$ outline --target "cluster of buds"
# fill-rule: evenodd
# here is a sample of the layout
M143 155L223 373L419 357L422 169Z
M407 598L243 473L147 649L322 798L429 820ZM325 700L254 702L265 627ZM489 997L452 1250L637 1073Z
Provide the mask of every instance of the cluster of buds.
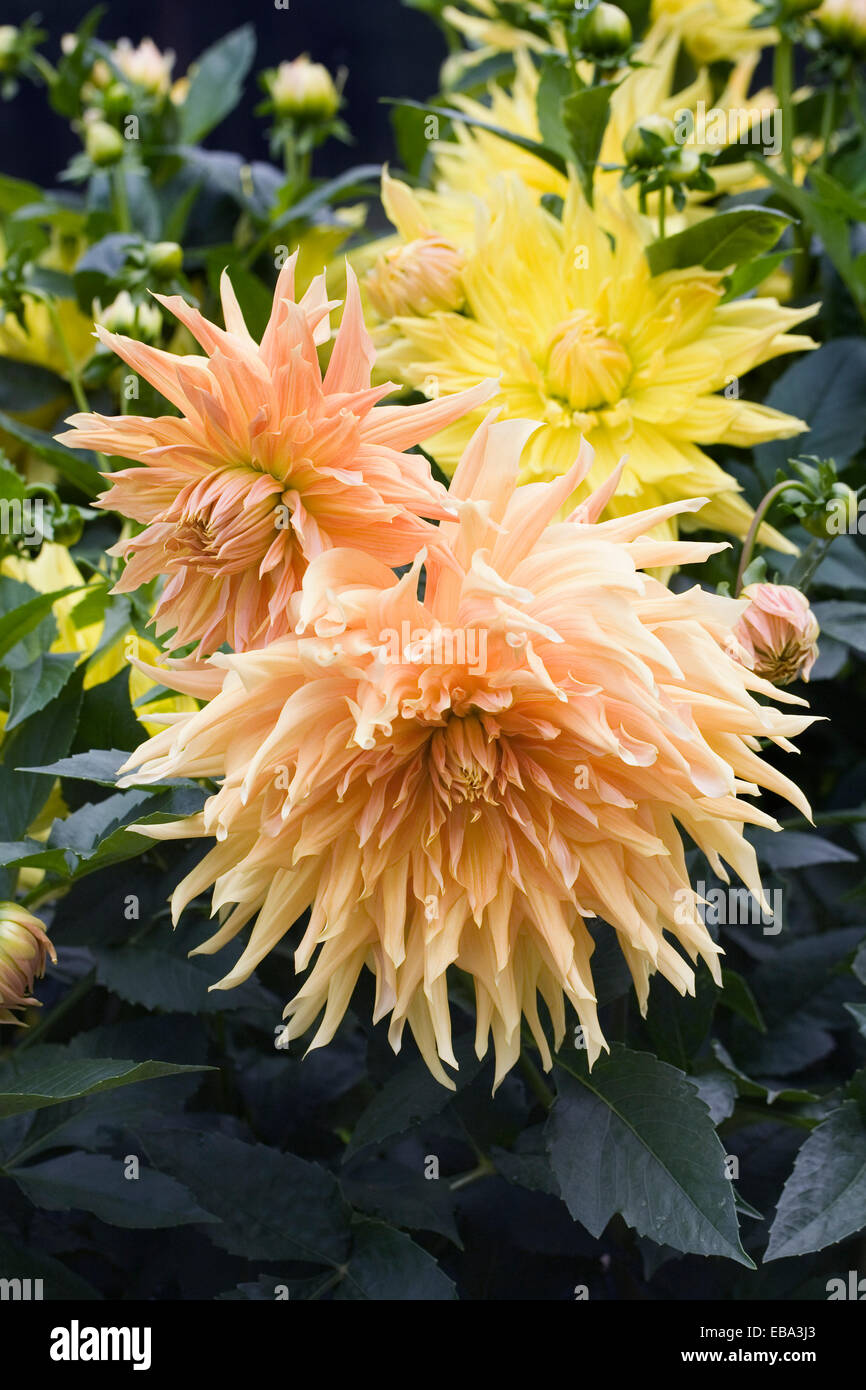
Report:
M35 980L43 978L48 957L56 963L56 952L40 921L24 908L13 902L0 903L0 1022L22 1026L24 1021L15 1013L40 1004L32 995Z
M167 241L152 243L129 236L124 247L123 260L110 277L106 276L92 305L93 320L111 331L125 334L143 341L156 341L160 336L163 324L162 314L149 293L151 287L171 293L188 292L188 287L182 278L183 250L179 243Z
M834 460L809 456L791 461L797 479L788 480L781 476L777 478L776 486L783 490L779 509L795 517L809 534L819 539L827 539L849 529L849 518L858 516L858 495L846 484L839 480Z
M13 97L17 91L19 78L25 77L40 78L42 70L42 60L35 50L45 37L45 31L38 28L33 19L28 19L21 27L7 24L0 25L0 94L5 100Z
M758 675L778 686L786 686L798 679L807 680L818 655L819 625L805 595L792 586L757 582L743 589L740 597L750 602L734 629L729 644L729 652Z
M82 100L110 112L129 108L130 96L145 97L152 106L161 106L170 98L176 105L182 101L188 86L187 78L172 82L175 54L171 51L161 51L151 38L146 38L136 45L127 38L122 38L109 50L100 44L99 51L105 56L98 56L91 64L81 91ZM80 40L77 34L66 34L60 42L64 55L71 56L77 51Z
M104 309L98 299L93 301L93 315L95 323L114 333L120 333L141 341L154 342L159 339L162 329L162 316L156 304L143 300L133 300L129 290L123 289Z
M671 188L675 207L680 211L685 204L687 190L713 191L715 185L708 167L719 151L700 152L679 142L673 121L660 115L649 115L638 119L626 134L623 145L626 168L622 181L624 188L638 184L643 208L648 194Z

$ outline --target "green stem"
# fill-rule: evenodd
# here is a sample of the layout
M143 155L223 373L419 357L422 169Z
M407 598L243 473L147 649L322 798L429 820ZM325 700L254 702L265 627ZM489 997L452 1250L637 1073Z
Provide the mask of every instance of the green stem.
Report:
M816 538L812 541L803 554L798 557L791 569L786 579L787 584L797 588L806 593L813 577L831 544L833 536L825 538Z
M666 198L667 188L663 182L659 192L659 239L665 238L666 214Z
M533 1093L546 1110L551 1110L556 1098L552 1090L548 1087L540 1073L524 1050L520 1053L520 1066Z
M775 499L784 491L795 484L790 480L784 480L770 489L759 504L755 512L748 532L744 542L735 584L735 597L739 596L743 583L743 578L750 562L759 528L765 516Z
M36 1026L25 1033L15 1047L16 1053L38 1041L44 1033L64 1017L90 990L96 982L96 969L84 976L70 989L65 997Z
M111 177L115 219L121 232L132 232L132 224L128 200L125 174L126 170L125 161L122 159L112 167Z
M457 1191L484 1177L494 1175L496 1171L495 1167L491 1160L485 1156L476 1167L450 1182L449 1186L451 1191Z
M818 161L818 167L823 170L826 166L828 156L831 137L833 133L835 121L836 99L837 89L834 80L825 91L820 138L821 142L821 149Z
M57 79L57 71L49 61L41 54L37 52L33 52L30 56L30 61L32 65L39 73L48 86L52 86Z
M85 413L89 413L90 409L89 403L83 388L79 371L64 331L57 307L53 299L46 295L38 296L46 306L53 329L61 348L67 368L67 378L74 398L79 409Z
M793 178L793 149L794 127L793 90L793 44L791 38L783 30L774 51L774 86L782 117L782 153L784 169L789 178Z
M329 1275L319 1288L316 1289L310 1296L308 1301L316 1301L342 1281L347 1272L347 1266L341 1265L334 1270L333 1274Z

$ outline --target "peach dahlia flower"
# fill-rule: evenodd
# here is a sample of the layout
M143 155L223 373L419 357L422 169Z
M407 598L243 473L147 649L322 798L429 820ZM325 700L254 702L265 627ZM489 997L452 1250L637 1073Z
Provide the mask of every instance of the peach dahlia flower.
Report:
M432 479L426 459L403 452L488 399L495 387L492 381L443 401L406 407L376 405L394 386L369 387L375 351L365 328L356 278L349 270L345 312L323 380L316 348L330 338L329 313L337 304L327 300L324 275L315 278L298 304L294 299L295 254L280 271L270 321L259 344L250 336L226 273L220 286L226 330L211 323L179 296L153 296L183 323L205 350L206 356L178 356L96 327L97 336L182 412L155 418L75 414L61 442L131 459L143 465L109 475L112 486L98 503L146 526L108 552L128 559L114 592L129 592L162 574L169 578L154 610L158 637L174 629L171 647L196 642L201 655L227 644L236 652L261 645L288 632L287 604L310 560L333 546L352 546L395 566L409 561L435 530L426 519L450 515L446 491Z
M674 594L643 570L700 561L723 545L655 540L647 535L665 517L701 506L701 498L597 523L617 481L611 478L564 522L555 518L592 464L589 446L563 478L517 488L522 446L536 425L487 417L465 451L451 489L458 514L401 579L372 557L335 549L313 561L292 604L296 632L261 651L213 657L204 672L176 672L170 683L213 699L194 715L180 715L129 759L123 785L184 776L217 778L222 784L198 816L143 831L156 838L214 836L216 843L173 894L173 917L210 885L222 925L198 951L215 952L256 918L243 955L216 989L241 983L308 907L311 917L295 949L296 971L313 970L287 1007L286 1040L299 1036L323 1013L312 1047L331 1039L365 965L377 977L376 1020L388 1015L395 1051L407 1021L433 1074L449 1086L442 1062L453 1065L448 983L455 966L475 984L478 1055L494 1035L497 1083L518 1058L524 1017L549 1068L552 1060L537 1005L544 998L558 1046L566 1030L565 998L577 1011L592 1062L606 1045L597 1016L587 921L598 916L615 931L645 1010L650 976L657 970L683 992L694 989L693 963L701 956L717 980L719 949L701 920L685 864L680 828L702 847L720 875L725 860L758 896L761 892L755 854L743 834L744 824L777 825L744 797L769 787L809 814L799 789L760 757L760 736L784 746L811 721L756 700L770 695L797 705L726 654L723 644L745 605L698 588ZM425 597L417 597L421 566L426 574Z

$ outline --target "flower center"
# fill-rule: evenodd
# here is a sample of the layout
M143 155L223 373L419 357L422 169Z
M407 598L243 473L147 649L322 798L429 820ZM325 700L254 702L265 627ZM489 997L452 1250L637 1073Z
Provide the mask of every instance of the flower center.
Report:
M435 787L448 806L481 801L494 802L496 798L500 758L497 743L490 740L480 720L474 714L463 718L452 716L444 727L437 728L433 734L430 746L430 774Z
M546 372L549 388L553 394L567 401L574 410L591 411L614 405L620 400L631 374L632 365L628 354L621 344L601 330L587 310L577 310L557 326L550 338Z

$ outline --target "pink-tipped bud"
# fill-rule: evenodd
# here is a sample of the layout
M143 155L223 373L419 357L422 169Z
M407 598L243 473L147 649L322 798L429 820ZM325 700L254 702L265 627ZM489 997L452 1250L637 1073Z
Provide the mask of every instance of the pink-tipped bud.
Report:
M425 316L438 311L455 311L462 307L464 298L461 276L463 257L459 250L447 239L431 234L397 247L382 256L367 276L366 285L370 300L377 313L386 319L407 315Z
M56 963L56 952L40 921L23 907L13 902L0 903L0 1023L23 1025L23 1021L13 1013L39 1004L32 996L34 982L44 975L48 956Z
M818 655L819 626L806 597L793 586L758 583L746 587L740 596L751 601L733 632L734 643L741 649L737 654L756 674L779 686L786 686L798 678L806 681Z

